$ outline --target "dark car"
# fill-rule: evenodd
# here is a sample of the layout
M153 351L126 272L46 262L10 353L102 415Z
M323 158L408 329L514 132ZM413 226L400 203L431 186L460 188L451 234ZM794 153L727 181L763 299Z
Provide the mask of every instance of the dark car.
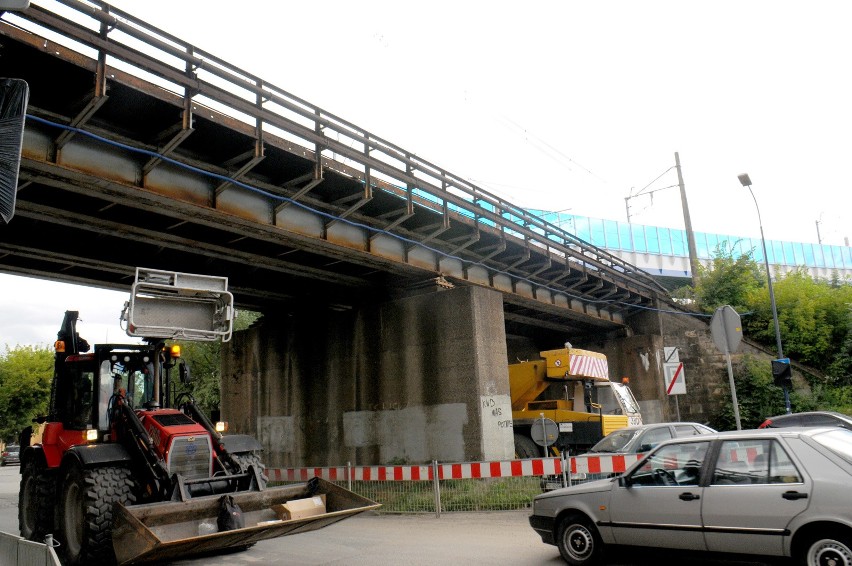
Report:
M8 464L20 464L19 453L20 449L18 445L8 445L2 452L0 455L0 466L5 466Z
M690 422L673 422L644 425L622 429L612 432L601 440L590 449L589 454L602 453L640 453L647 452L661 442L675 438L687 437L717 432L702 424Z
M852 430L852 417L837 412L829 411L813 411L779 415L767 418L758 428L776 428L800 426L810 427L819 426L837 426Z

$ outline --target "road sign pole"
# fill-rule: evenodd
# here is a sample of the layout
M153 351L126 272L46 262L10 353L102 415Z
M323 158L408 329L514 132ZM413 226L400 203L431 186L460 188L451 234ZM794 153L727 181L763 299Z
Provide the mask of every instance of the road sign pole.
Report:
M726 354L726 359L734 413L737 430L741 430L741 423L734 379L731 360L731 351L735 351L739 348L742 338L741 320L739 314L729 304L716 309L711 322L711 333L717 347Z
M731 360L731 355L727 348L725 348L727 367L731 391L734 416L737 430L741 430L741 423L736 390Z

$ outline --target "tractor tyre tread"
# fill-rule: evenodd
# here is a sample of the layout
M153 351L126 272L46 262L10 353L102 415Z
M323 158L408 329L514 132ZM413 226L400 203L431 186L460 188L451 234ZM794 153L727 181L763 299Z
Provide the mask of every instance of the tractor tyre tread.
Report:
M30 460L25 463L21 472L21 480L19 494L18 514L20 533L23 538L41 543L46 535L54 532L57 497L56 472L48 470L43 463L35 460ZM28 512L32 513L31 522L24 514ZM26 526L29 522L33 523L32 531Z
M268 477L266 473L266 467L262 462L260 456L255 452L232 453L233 458L239 463L242 472L248 471L249 466L254 466L260 473L262 484L261 488L265 488L268 481Z
M101 467L81 471L83 483L83 508L84 522L80 553L76 556L66 556L67 563L75 565L102 564L115 564L115 558L112 543L113 506L117 502L127 506L135 502L135 484L129 469L120 467Z

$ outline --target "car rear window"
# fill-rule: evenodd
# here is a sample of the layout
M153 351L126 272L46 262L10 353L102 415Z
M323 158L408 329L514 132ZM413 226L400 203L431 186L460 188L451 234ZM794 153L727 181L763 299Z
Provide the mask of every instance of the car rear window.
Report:
M771 422L770 427L792 427L801 425L801 417L798 415L787 415L785 416L779 416L771 418Z
M844 424L838 418L832 415L820 414L812 414L808 415L802 415L802 426L838 426Z
M852 431L842 428L838 428L833 430L828 431L812 436L813 440L835 453L852 464Z

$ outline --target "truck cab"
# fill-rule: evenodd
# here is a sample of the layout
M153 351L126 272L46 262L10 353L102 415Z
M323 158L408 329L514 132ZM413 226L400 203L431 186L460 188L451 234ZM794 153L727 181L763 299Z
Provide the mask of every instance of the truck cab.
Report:
M563 348L539 352L542 359L509 364L510 389L516 457L524 458L540 456L542 451L532 440L532 427L543 419L550 419L558 425L559 434L551 448L551 453L586 450L612 431L642 423L639 406L627 383L610 381L607 359L604 354L567 346ZM553 390L559 391L561 395L554 399Z

